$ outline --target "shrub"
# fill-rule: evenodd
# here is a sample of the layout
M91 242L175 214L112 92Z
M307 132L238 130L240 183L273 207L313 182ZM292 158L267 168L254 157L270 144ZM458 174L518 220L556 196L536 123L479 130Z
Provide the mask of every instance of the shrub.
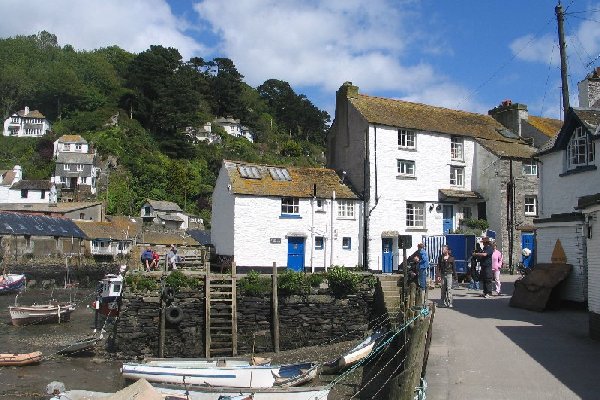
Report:
M291 295L295 294L302 295L310 293L310 285L308 280L305 274L301 272L296 272L291 270L287 270L278 275L278 289L282 294Z
M325 279L325 275L318 273L320 274L310 274L306 275L307 282L310 287L318 287L323 283Z
M131 292L144 292L150 290L156 290L160 287L156 279L140 274L130 274L126 276L125 281L126 285L131 288Z
M194 289L199 288L202 284L201 280L191 277L189 277L182 272L177 270L174 270L169 274L165 280L165 286L171 287L175 289L184 288L189 288Z
M357 292L359 285L362 279L360 275L348 270L344 267L334 266L327 272L327 277L330 289L335 295L343 295L355 293Z
M261 296L272 292L272 287L271 280L269 277L261 275L259 272L252 270L244 277L239 280L239 290L242 295L255 296Z
M483 219L479 219L465 218L466 219L462 219L461 223L466 226L470 228L477 229L482 231L488 229L489 225L488 221Z

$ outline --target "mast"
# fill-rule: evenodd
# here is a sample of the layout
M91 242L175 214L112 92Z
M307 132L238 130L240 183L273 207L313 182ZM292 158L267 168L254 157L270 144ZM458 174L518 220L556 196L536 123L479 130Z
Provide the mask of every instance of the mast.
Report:
M568 110L570 106L569 101L569 94L567 74L567 65L566 46L564 34L564 11L560 2L560 0L558 4L555 8L556 18L557 16L558 27L559 45L561 64L561 71L562 91L563 109L564 111L563 116L566 116Z

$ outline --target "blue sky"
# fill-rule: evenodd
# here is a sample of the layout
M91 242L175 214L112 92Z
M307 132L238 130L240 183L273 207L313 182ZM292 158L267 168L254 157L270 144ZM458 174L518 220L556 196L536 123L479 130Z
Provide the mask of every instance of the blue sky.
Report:
M227 57L232 59L249 84L256 87L269 78L285 80L299 93L303 93L319 107L333 114L336 89L345 81L352 81L362 93L484 113L506 99L528 105L531 114L560 118L560 75L555 12L556 0L421 0L331 0L327 1L263 0L52 0L0 0L0 15L13 15L24 11L29 18L8 18L0 26L0 38L47 30L57 35L61 44L70 44L79 49L91 49L115 44L129 51L140 52L155 44L176 47L186 59L196 55L204 58ZM600 53L600 11L600 1L562 0L568 14L566 18L571 104L578 105L576 83L600 63L600 59L589 65Z

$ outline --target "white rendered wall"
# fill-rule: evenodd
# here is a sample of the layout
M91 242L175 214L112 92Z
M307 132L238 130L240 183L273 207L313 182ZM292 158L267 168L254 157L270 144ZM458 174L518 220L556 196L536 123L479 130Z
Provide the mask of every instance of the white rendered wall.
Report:
M45 190L45 198L41 197L42 190L28 190L28 194L27 198L21 198L21 189L9 189L8 192L8 196L7 203L34 203L41 204L49 202L49 190Z
M211 227L211 241L215 248L216 253L220 255L234 256L234 196L229 192L228 185L230 184L227 171L222 165L217 179L213 193L212 200Z
M596 206L594 211L589 212L589 217L592 234L592 237L587 242L588 277L588 308L592 313L600 314L600 207Z

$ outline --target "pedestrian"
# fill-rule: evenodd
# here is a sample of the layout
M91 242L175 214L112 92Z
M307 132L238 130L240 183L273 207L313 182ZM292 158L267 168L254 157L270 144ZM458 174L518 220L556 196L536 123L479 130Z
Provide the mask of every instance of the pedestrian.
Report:
M142 268L146 271L150 271L150 265L152 261L152 250L151 246L147 246L146 250L143 251L141 255Z
M168 269L171 270L175 270L177 269L177 265L176 265L178 258L177 254L177 250L174 244L172 244L171 248L168 254L167 255Z
M160 256L157 251L153 250L152 253L152 261L150 265L150 269L153 270L158 270L159 266L160 258Z
M501 270L503 263L503 257L501 252L497 249L497 245L495 242L493 245L492 264L493 277L495 285L495 289L498 296L502 296L501 289L501 285L500 278Z
M479 285L480 277L480 264L478 258L473 254L482 252L481 244L477 243L474 251L470 261L469 273L469 289L480 290L480 283Z
M417 254L414 258L414 261L418 262L419 274L419 286L423 293L427 290L427 278L429 266L429 259L424 247L425 247L423 243L419 243L417 247L418 247ZM425 297L422 299L424 300L427 298Z
M492 262L492 256L494 251L490 241L490 237L483 237L482 240L483 248L481 252L474 253L474 256L478 258L481 266L480 279L483 283L483 297L487 298L491 297L492 293L492 283L493 279Z
M441 292L441 296L443 303L446 307L452 308L453 304L452 287L453 277L455 273L455 260L451 253L451 249L447 246L443 246L441 255L438 260L438 270L442 280Z

